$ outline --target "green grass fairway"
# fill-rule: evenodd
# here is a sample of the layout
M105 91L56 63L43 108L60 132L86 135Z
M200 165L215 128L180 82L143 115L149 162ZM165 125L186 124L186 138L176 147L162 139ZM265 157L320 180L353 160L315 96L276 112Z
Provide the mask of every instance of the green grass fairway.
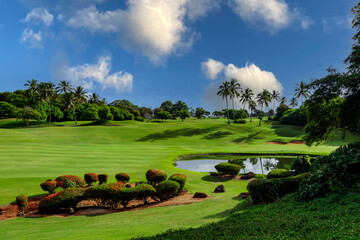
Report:
M319 146L310 148L304 145L281 145L267 144L268 141L277 141L288 142L300 139L301 128L293 126L275 125L265 122L260 128L257 122L240 125L228 125L224 119L210 120L177 120L160 123L127 121L110 123L111 126L82 126L74 127L72 122L61 123L56 126L26 128L0 129L0 205L14 201L16 196L20 194L34 195L43 193L39 184L44 180L66 174L74 174L82 177L86 172L108 173L110 181L115 181L115 173L120 172L129 172L132 181L145 179L145 172L152 167L166 171L169 175L176 172L181 172L188 175L187 189L192 192L203 191L212 196L210 200L193 204L158 208L96 216L88 216L36 218L19 218L0 222L0 239L8 239L126 239L142 235L147 236L161 233L171 228L195 227L222 219L230 214L231 210L239 204L239 199L235 198L239 193L246 191L246 182L233 180L223 182L227 192L217 194L211 193L220 181L209 177L203 178L206 174L177 169L172 162L181 155L218 152L231 153L298 153L327 154L340 145L355 140L355 136L349 136L344 142L337 138Z

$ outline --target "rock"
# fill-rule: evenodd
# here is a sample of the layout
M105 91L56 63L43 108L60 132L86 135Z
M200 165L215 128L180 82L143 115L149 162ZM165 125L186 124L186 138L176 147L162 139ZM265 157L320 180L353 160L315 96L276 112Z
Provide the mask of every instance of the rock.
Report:
M71 207L67 209L67 213L68 215L72 215L75 214L75 209Z
M220 185L216 187L214 191L215 193L224 192L225 192L225 188L224 185Z
M247 173L243 175L241 175L241 179L251 179L255 177L255 176L254 172L250 172L248 173Z
M200 192L196 192L193 197L194 198L206 198L208 195L204 193Z
M132 185L130 183L126 183L125 186L127 188L132 188Z
M249 193L248 192L244 192L242 193L238 196L242 199L247 199L245 198L249 197Z

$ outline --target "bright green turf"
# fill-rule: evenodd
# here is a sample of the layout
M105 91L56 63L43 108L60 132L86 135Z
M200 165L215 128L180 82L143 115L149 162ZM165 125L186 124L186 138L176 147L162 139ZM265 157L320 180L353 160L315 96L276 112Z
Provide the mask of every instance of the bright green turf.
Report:
M169 228L192 227L219 220L229 215L229 211L240 202L233 197L246 190L246 182L233 180L224 182L227 192L220 194L210 193L220 183L214 183L215 179L205 177L206 174L177 169L173 166L173 162L179 155L216 152L241 153L301 153L326 154L333 150L340 144L355 140L355 136L349 136L346 142L339 139L319 146L310 148L303 145L275 145L265 143L269 141L280 141L287 142L300 139L301 127L265 124L259 128L257 122L240 125L227 125L225 119L209 120L168 121L163 123L125 121L110 123L118 126L86 126L72 127L73 122L58 123L57 127L0 129L0 205L13 201L18 194L34 195L43 193L39 185L41 181L65 174L73 174L81 176L86 172L108 173L111 180L115 180L114 175L118 172L128 172L133 180L145 180L145 172L152 167L166 171L169 175L176 172L181 172L188 175L187 189L193 192L202 191L212 195L211 199L200 203L96 216L80 216L65 218L56 217L35 219L21 218L0 222L0 236L5 236L5 239L35 239L62 238L66 233L66 239L77 239L108 238L125 239L139 235L151 235L163 232Z

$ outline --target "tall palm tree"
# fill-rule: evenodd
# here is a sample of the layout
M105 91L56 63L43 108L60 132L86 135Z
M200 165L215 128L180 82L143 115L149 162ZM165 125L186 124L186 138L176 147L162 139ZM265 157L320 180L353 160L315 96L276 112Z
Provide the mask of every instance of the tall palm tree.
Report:
M250 122L252 122L252 117L253 111L256 111L256 106L257 106L255 101L252 99L250 99L248 103L249 108L251 112L250 111L250 115L251 117Z
M280 97L280 105L282 105L286 104L287 100L288 99L284 96Z
M300 84L296 84L295 91L295 97L300 98L301 96L302 100L302 105L303 103L304 97L307 98L309 97L310 92L307 84L302 81L301 80Z
M262 92L257 95L257 101L259 105L261 108L261 113L259 114L262 114L262 111L264 104L266 108L267 107L269 106L269 102L271 102L271 94L268 90L264 89ZM261 123L262 117L260 117L259 126L261 126Z
M77 86L74 91L74 95L76 106L75 104L75 108L79 108L80 104L84 103L86 100L87 94L88 94L83 87L79 86ZM76 109L74 109L74 116L75 124L77 124L76 113Z
M71 86L69 81L63 80L61 81L60 82L56 88L56 91L59 93L64 93L68 92L72 90L72 86Z
M243 105L244 111L245 109L246 104L250 104L249 103L252 99L252 98L254 95L253 91L250 88L246 88L245 90L241 92L241 96L240 101Z
M229 117L228 100L228 96L230 96L230 83L227 81L224 82L219 86L217 94L219 96L223 99L225 98L226 102L227 112L228 124L230 124Z
M37 80L33 79L32 80L28 80L26 84L23 85L28 87L27 91L30 97L32 98L34 104L36 100L36 95L38 87L38 85Z
M235 78L232 78L229 84L230 90L230 98L232 101L233 117L233 121L235 120L234 103L234 98L239 97L240 97L239 90L241 90L241 86Z
M44 82L40 82L37 86L37 91L36 89L37 97L40 100L41 104L41 112L43 112L43 106L46 101L46 96L47 84Z
M67 92L65 92L61 97L61 101L63 105L63 109L68 112L68 111L73 110L75 113L75 94L71 91ZM75 124L76 122L76 117L75 119Z
M298 106L297 98L294 97L290 99L290 104L288 104L294 108L297 106Z
M279 91L273 90L271 94L271 98L273 101L273 110L275 114L275 102L280 100L280 95Z
M56 92L54 83L48 82L46 83L45 84L45 101L47 101L49 105L49 122L51 122L51 102L56 96Z
M98 104L100 101L100 96L98 94L94 93L90 96L89 103L94 103Z

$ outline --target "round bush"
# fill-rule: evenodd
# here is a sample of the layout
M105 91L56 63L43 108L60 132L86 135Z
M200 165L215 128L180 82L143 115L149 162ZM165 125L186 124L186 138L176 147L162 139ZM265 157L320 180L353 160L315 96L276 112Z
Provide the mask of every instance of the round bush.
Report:
M57 187L57 183L56 181L52 181L51 179L49 180L48 180L44 182L43 181L40 185L43 190L49 192L51 194L55 192L55 190L58 186Z
M156 169L151 169L146 172L146 178L149 183L155 184L166 180L167 178L167 174L164 172L160 170Z
M152 186L148 184L140 184L135 188L136 194L136 198L140 200L144 200L145 205L147 202L147 198L155 195L156 191L153 186Z
M177 173L169 177L169 180L171 180L179 183L180 185L179 193L184 187L186 182L186 180L187 176L183 174Z
M16 197L16 203L20 210L21 209L25 209L27 207L28 203L28 199L27 195L20 195Z
M295 161L291 164L291 170L293 170L295 175L297 175L303 173L309 172L310 170L311 165L310 158L309 156L298 156Z
M239 165L227 163L225 161L224 163L220 163L215 166L215 169L220 173L218 174L230 175L234 176L239 174L241 167Z
M57 187L61 187L64 189L69 188L84 187L86 184L84 180L77 176L73 175L62 175L64 176L60 176L54 180L57 182Z
M90 187L85 190L84 198L86 199L90 199L96 201L98 205L107 205L114 206L114 202L113 201L115 193L124 187L124 184L121 182L116 182L118 183L104 184Z
M288 170L284 169L278 169L270 171L267 175L267 179L276 178L282 178L290 176L291 174Z
M159 183L156 188L156 194L158 198L162 201L167 200L172 197L176 195L177 192L180 188L180 184L177 182L170 180L166 180Z
M70 207L75 208L78 203L84 199L84 197L85 189L81 188L68 188L63 190L45 197L38 205L38 209L40 213L57 213L65 210Z
M121 181L121 182L125 183L129 182L130 178L129 174L127 173L119 173L115 175L117 181Z
M85 176L84 177L85 181L88 185L89 186L98 181L98 175L95 173L87 173L83 175Z
M126 208L129 202L137 197L137 192L136 188L124 188L117 191L114 194L114 195L113 199L112 199L115 204L113 205L117 206L119 202L125 208Z
M256 179L254 180L249 182L248 186L247 187L249 193L254 204L267 203L273 202L278 199L277 189L274 183L271 181L267 179Z
M105 183L106 184L108 180L108 174L99 174L98 177L99 185L101 185Z

